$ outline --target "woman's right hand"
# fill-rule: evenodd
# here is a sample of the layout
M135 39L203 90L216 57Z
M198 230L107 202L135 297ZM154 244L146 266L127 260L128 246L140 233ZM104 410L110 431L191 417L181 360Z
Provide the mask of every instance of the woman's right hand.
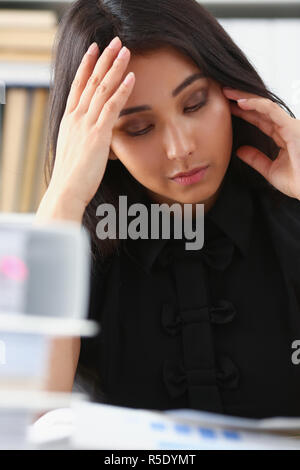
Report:
M126 47L121 50L121 57L119 54L122 44L117 36L111 49L111 42L98 59L99 49L95 42L96 50L89 55L90 48L84 56L73 81L59 130L55 162L50 183L44 197L49 201L53 198L57 203L62 198L67 198L74 212L74 205L83 211L94 196L103 178L107 164L110 148L113 128L133 89L135 78L133 73L128 74L123 82L122 80L130 59L130 52ZM129 82L125 82L129 77Z

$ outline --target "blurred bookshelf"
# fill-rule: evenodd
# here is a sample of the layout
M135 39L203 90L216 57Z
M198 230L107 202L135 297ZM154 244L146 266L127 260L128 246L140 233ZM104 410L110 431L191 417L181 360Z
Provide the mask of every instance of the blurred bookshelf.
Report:
M46 154L47 121L49 108L50 68L54 41L60 18L54 2L7 2L0 1L0 80L2 84L2 103L0 107L0 212L36 212L46 188L43 171ZM36 8L29 8L35 3Z
M0 104L0 212L35 212L46 189L43 174L43 167L46 151L47 118L53 44L62 15L74 0L0 0L0 81L6 85L5 104ZM207 0L199 2L212 12L241 48L253 58L252 62L261 66L262 75L270 78L270 87L275 86L275 90L282 94L278 78L282 75L283 93L287 90L300 97L300 67L298 72L298 62L293 59L298 56L297 46L299 42L298 27L300 33L300 0L247 0L243 1L233 0ZM290 49L284 50L285 45L280 44L284 31L288 31L287 44ZM251 20L256 21L257 34L253 37L251 26ZM276 20L290 20L283 30ZM291 68L282 65L282 59L290 60ZM271 65L266 64L266 55L270 57ZM263 51L265 43L269 43L269 48ZM277 54L277 49L282 55Z

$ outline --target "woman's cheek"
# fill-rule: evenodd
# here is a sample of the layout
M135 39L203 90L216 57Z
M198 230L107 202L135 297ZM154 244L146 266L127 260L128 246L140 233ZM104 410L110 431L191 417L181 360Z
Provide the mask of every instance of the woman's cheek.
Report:
M214 145L224 145L224 143L231 145L233 136L232 125L232 121L230 108L226 102L222 99L215 101L209 120L208 118L207 122L208 130L208 134L214 134Z
M126 168L142 185L145 180L149 180L154 173L155 175L155 159L153 158L154 150L151 157L150 153L146 151L145 146L142 146L139 150L139 145L132 145L128 143L121 142L117 143L116 140L111 147L114 152L118 157L120 161Z
M215 122L222 122L220 121L227 122L230 118L231 120L231 115L230 108L226 101L224 99L218 98L216 99L215 99L212 105L211 112L212 110L212 118L213 118Z

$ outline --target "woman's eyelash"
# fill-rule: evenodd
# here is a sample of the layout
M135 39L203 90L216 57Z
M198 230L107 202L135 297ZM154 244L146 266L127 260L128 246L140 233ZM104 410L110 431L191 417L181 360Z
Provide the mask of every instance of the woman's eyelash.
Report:
M127 131L127 134L133 137L136 137L144 135L148 133L149 132L144 132L149 130L153 126L149 126L149 127L135 133L130 133L132 132ZM184 109L189 111L187 112L194 112L196 111L206 104L206 100L205 100L192 107L187 107Z
M192 112L197 110L201 108L206 102L206 100L203 101L192 107L188 107L184 109L189 110Z

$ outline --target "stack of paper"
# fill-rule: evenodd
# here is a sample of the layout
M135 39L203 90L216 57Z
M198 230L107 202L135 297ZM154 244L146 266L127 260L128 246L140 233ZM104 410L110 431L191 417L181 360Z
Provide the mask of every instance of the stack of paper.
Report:
M67 449L103 449L107 450L120 449L197 449L201 450L208 449L300 449L300 440L283 435L290 431L294 436L300 429L300 419L280 419L256 420L232 417L192 410L173 410L162 412L143 409L136 409L78 401L69 408L54 410L46 414L30 427L28 435L29 442L38 446L45 445L59 445L59 439L63 438ZM274 430L283 436L273 435Z

